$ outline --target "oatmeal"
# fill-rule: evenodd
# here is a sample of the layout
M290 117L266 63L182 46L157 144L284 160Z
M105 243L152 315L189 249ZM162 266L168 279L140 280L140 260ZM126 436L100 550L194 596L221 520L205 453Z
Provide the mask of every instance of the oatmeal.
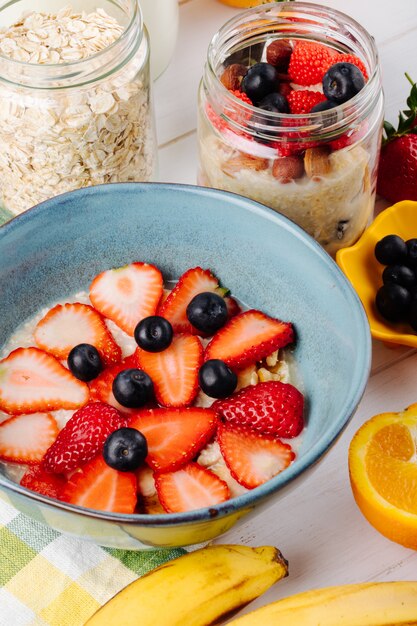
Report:
M25 487L76 505L122 513L163 513L180 512L215 505L257 487L286 469L295 460L304 428L304 397L294 369L291 348L295 340L293 323L268 316L258 309L243 310L210 270L197 267L187 270L175 284L164 283L161 271L154 265L139 262L103 272L94 278L88 292L81 291L39 312L17 329L0 351L0 458L9 477ZM90 486L104 477L109 490L98 502Z

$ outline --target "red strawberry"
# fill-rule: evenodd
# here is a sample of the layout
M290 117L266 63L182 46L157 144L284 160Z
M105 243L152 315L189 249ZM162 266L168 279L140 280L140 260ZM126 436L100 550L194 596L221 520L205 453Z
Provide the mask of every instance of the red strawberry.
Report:
M108 435L125 424L125 420L116 409L103 403L90 403L74 413L57 437L55 442L51 445L44 456L43 464L46 471L58 473L69 472L90 460L100 452Z
M20 484L28 489L49 497L59 499L62 491L66 483L64 477L46 472L43 468L42 464L38 464L33 466L25 473L20 482Z
M164 509L169 513L178 513L216 505L229 499L230 495L229 489L226 483L209 470L195 463L190 463L181 469L174 472L165 473L157 475L155 479L156 489L161 503Z
M253 104L251 100L247 95L247 94L241 91L237 90L229 90L234 96L242 101L246 104L250 105L254 105Z
M161 352L153 353L137 348L136 356L139 367L147 373L153 381L156 399L161 405L173 407L185 406L191 404L198 392L198 373L203 361L203 349L199 339L190 335L179 335L174 337L170 346Z
M237 301L233 298L229 296L228 296L224 298L227 306L229 317L230 318L231 318L237 315L242 312L241 308Z
M212 274L210 270L203 270L200 266L186 271L179 279L176 285L160 308L158 314L169 320L172 325L175 332L180 333L200 334L190 323L186 315L186 309L190 301L197 295L204 292L216 292L219 288L219 284L217 278Z
M368 78L368 74L366 68L364 64L360 58L354 55L350 54L339 54L336 59L333 60L333 63L338 62L343 62L350 63L355 65L359 68L363 75L366 81Z
M177 469L193 458L205 445L212 437L216 429L218 421L216 413L209 409L191 407L189 408L175 409L159 408L139 411L129 422L129 427L138 429L146 438L148 446L148 455L146 460L150 467L157 471L165 471Z
M135 354L125 358L121 363L106 368L101 372L99 376L89 383L90 393L90 400L103 402L119 410L120 412L130 414L134 410L124 407L118 403L113 394L112 387L113 382L118 373L126 369L137 368L138 366Z
M294 90L288 95L287 99L289 104L291 114L305 114L309 113L314 106L320 102L326 100L325 96L322 93L309 90Z
M380 156L377 186L377 192L386 199L392 202L398 202L404 200L417 200L417 84L413 82L409 75L404 74L412 86L410 94L407 100L407 109L400 112L398 127L396 130L389 122L384 122L384 134Z
M361 140L366 134L368 130L368 125L366 122L362 122L359 126L353 128L338 138L330 142L330 146L333 151L342 149L355 143Z
M19 348L10 353L8 357L0 362L0 409L11 414L18 414L51 411L59 409L76 409L88 402L89 392L86 383L79 381L53 356L37 348Z
M144 318L155 314L157 308L163 292L163 280L161 272L152 265L144 263L133 263L124 267L105 271L98 275L93 281L90 288L90 298L93 305L101 314L114 322L129 335L133 336L136 325Z
M228 398L214 402L211 409L215 410L231 424L250 428L251 430L276 437L290 438L298 436L304 427L303 415L304 401L303 396L293 385L275 381L269 381L244 388Z
M292 324L272 318L257 310L249 310L238 315L229 320L224 327L217 332L206 348L204 356L205 360L218 359L225 361L231 368L241 369L264 358L276 350L285 346L294 340L294 336Z
M288 467L296 456L289 445L285 444L273 437L258 434L241 427L226 425L219 425L217 437L223 457L232 475L240 484L249 489L254 488L264 483Z
M40 461L49 447L55 440L59 432L59 429L55 420L52 416L46 413L32 413L34 414L14 416L0 423L0 460L29 464L35 464Z
M404 200L412 200L417 201L417 134L406 134L406 135L395 138L385 144L382 148L380 157L377 187L377 191L381 196L390 201L395 203Z
M326 46L321 44L305 41L299 41L296 44L291 55L288 70L289 75L293 83L307 86L319 83L330 66L339 60L339 56L337 52Z
M137 482L135 474L130 472L120 472L108 466L100 454L88 463L79 471L74 473L60 494L60 499L72 504L96 510L130 514L134 512L137 500Z
M221 133L230 129L226 121L221 117L216 112L210 104L206 104L206 114L208 119L213 127Z
M34 335L37 345L42 349L52 354L59 359L67 359L69 353L73 347L81 343L85 343L95 346L99 352L105 364L113 364L119 362L121 358L121 349L114 340L107 327L102 316L89 305L78 303L68 304L54 306L37 325Z

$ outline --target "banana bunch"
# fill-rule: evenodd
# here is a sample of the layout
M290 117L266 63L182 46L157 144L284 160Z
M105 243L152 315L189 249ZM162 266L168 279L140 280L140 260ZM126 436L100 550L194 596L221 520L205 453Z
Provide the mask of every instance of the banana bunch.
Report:
M288 571L287 563L278 550L270 546L254 548L236 545L219 545L206 547L168 562L127 586L92 616L85 626L179 626L205 626L215 623L222 617L242 607L263 593L276 582L287 575Z
M387 583L368 583L325 588L298 594L265 606L231 622L228 626L275 626L279 625L292 626L404 626L417 625L417 582L389 582Z

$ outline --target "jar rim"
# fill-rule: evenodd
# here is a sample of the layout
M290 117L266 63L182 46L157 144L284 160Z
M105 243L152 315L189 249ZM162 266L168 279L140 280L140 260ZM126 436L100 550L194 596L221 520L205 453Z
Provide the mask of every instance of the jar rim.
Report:
M141 46L145 29L142 10L138 0L131 0L131 14L128 22L122 32L113 43L85 58L73 61L66 61L62 63L49 63L41 64L13 59L0 53L0 80L20 86L24 85L31 88L50 89L51 85L40 84L49 80L69 81L68 86L72 87L84 84L101 77L92 77L91 67L94 63L96 71L105 70L106 75L111 71L108 67L109 60L113 60L113 65L117 65L118 55L113 53L119 48L129 48L133 41L137 47ZM20 77L25 76L28 80L23 82L10 79L15 75ZM0 12L12 4L10 2L0 8ZM82 77L81 82L73 82L74 77L78 79ZM2 67L6 70L3 74ZM13 0L17 3L21 0ZM39 84L35 83L38 78Z
M349 33L349 28L366 44L368 54L365 60L369 71L369 77L363 89L350 100L327 111L302 114L281 113L262 110L262 117L265 121L263 130L271 133L271 124L275 124L279 132L279 136L293 134L298 131L314 133L314 140L321 140L320 130L324 132L327 138L339 136L357 120L366 117L378 98L378 91L382 93L378 52L374 39L366 29L354 19L342 12L323 5L312 3L287 1L278 4L274 2L247 9L227 21L213 37L208 48L205 76L203 81L208 89L216 90L216 104L224 120L239 131L248 129L237 120L245 116L260 115L260 109L239 99L222 84L216 72L219 57L231 41L235 44L239 38L239 25L246 24L248 37L255 32L251 27L252 22L257 25L258 34L269 32L272 24L274 33L285 32L285 38L320 41L316 36L319 22L312 22L311 17L321 18L323 22L322 33L329 35L330 23L344 27L344 41ZM316 31L312 33L307 30L313 23ZM303 16L307 21L297 21L293 18ZM336 114L339 120L330 124ZM346 49L352 52L347 43L343 43ZM284 125L290 119L292 125ZM337 32L334 28L332 34L336 36ZM295 29L303 31L295 33ZM322 42L329 45L323 38Z

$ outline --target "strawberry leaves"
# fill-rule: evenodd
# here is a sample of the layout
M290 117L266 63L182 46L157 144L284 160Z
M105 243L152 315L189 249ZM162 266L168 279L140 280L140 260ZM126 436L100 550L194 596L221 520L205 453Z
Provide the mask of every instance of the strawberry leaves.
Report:
M417 134L417 85L406 72L405 76L412 86L411 90L406 102L408 107L405 111L400 111L399 116L398 128L396 129L388 121L384 121L384 128L383 145L384 145L393 139L409 134Z

